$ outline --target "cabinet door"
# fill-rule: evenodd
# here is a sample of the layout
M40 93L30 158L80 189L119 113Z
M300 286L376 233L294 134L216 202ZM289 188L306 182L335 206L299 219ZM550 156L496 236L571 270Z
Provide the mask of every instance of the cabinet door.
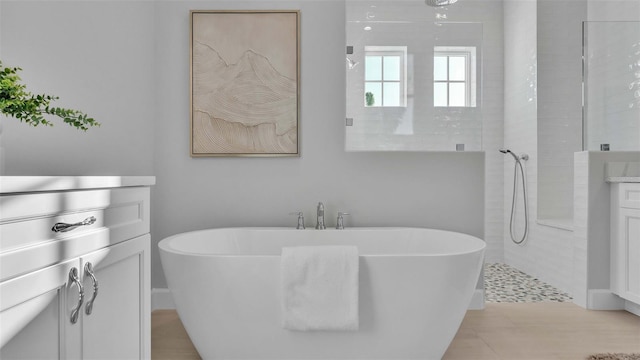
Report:
M70 319L71 312L78 308L79 296L78 283L74 283L70 278L70 272L74 269L78 281L81 275L79 259L75 259L0 283L0 359L63 359L77 357L80 353L75 349L80 343L73 344L82 332L79 319L73 324Z
M149 234L83 256L82 261L86 299L83 311L83 338L82 350L84 359L141 359L150 357L150 319ZM94 297L94 281L87 269L87 264L91 264L97 284L98 294Z
M619 217L619 227L621 230L618 236L620 236L622 241L623 255L622 261L627 266L623 275L625 279L622 284L622 293L620 296L635 303L640 304L640 209L620 208Z

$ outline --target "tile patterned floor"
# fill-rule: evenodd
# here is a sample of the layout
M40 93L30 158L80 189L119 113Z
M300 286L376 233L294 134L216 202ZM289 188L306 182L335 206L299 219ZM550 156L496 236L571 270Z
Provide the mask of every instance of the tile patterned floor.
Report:
M570 295L523 272L508 265L499 263L487 263L484 268L485 272L485 277L484 281L485 289L485 300L489 303L513 303L542 302L571 302L572 299Z

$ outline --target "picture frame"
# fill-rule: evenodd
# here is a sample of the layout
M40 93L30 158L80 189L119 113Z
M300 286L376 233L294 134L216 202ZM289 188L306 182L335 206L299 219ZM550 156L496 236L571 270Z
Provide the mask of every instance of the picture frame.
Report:
M238 156L267 157L300 156L299 138L300 10L192 10L190 14L190 105L191 157L216 156Z

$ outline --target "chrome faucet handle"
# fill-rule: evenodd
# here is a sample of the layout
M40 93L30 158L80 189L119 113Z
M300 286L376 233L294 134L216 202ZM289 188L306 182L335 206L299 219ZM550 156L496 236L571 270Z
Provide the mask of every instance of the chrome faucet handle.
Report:
M336 229L343 230L344 228L344 220L343 216L351 214L344 212L338 212Z
M321 230L322 230L326 229L324 219L324 213L325 209L324 208L324 204L320 201L317 206L317 224L315 228Z
M305 229L304 220L304 213L301 211L297 211L299 212L293 212L288 215L294 215L298 216L298 221L296 229L301 230L301 229Z

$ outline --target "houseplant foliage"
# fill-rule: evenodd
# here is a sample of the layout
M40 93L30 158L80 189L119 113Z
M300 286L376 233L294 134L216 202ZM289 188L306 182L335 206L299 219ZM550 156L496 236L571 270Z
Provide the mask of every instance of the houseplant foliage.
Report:
M365 95L366 106L373 106L375 103L374 94L371 92L366 92Z
M45 115L50 115L61 118L64 122L80 130L86 131L91 127L101 125L86 114L76 110L50 106L51 101L58 100L56 96L43 94L39 95L34 95L26 90L26 85L21 83L21 79L17 73L23 69L16 67L5 67L0 60L0 113L14 118L33 126L44 125L53 127L53 123L45 118Z

